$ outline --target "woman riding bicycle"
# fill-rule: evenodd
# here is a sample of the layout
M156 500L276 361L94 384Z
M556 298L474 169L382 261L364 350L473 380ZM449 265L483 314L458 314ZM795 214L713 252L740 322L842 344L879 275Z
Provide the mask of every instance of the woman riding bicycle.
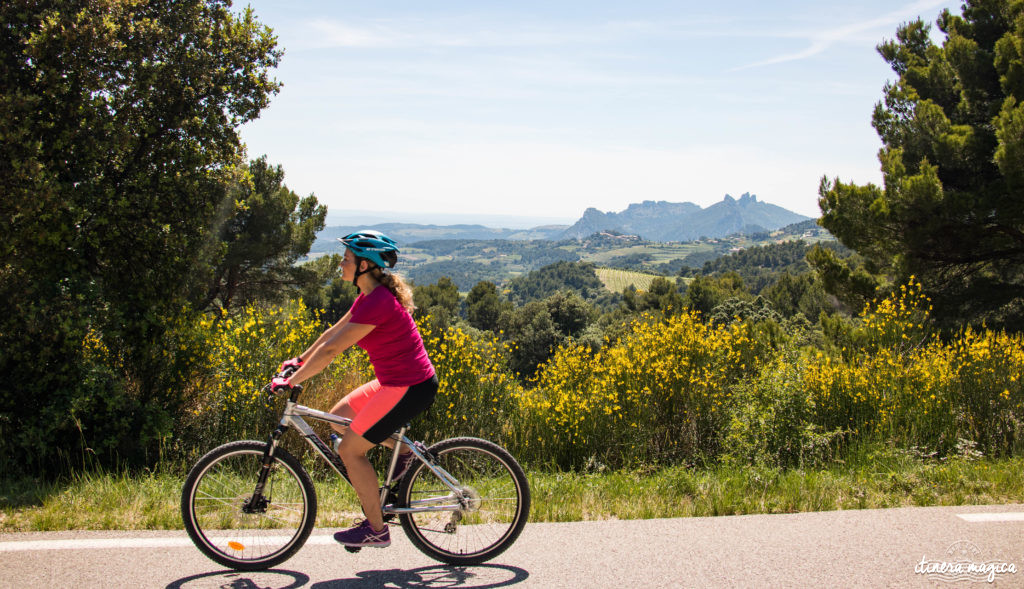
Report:
M343 279L351 280L360 292L347 314L326 331L299 357L287 361L281 366L299 367L289 378L274 378L273 388L288 387L301 383L323 370L338 355L355 344L367 351L376 378L349 393L332 408L331 413L353 419L350 426L340 442L338 453L345 465L366 517L359 525L336 533L334 538L344 545L354 547L385 547L391 544L381 509L377 474L365 453L378 444L393 445L388 436L431 405L438 390L436 375L411 314L413 308L411 288L397 276L384 270L395 266L399 250L394 241L380 232L364 230L339 239L347 247L341 266ZM415 459L406 447L396 466L395 479L400 478Z

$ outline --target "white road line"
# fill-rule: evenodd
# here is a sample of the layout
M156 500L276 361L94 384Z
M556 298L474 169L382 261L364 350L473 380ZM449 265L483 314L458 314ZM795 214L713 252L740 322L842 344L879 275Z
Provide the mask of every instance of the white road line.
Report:
M1024 512L1007 512L1005 513L979 513L957 514L961 519L973 523L998 522L1007 522L1024 521Z
M14 542L0 542L0 553L7 552L58 550L96 549L152 548L163 548L186 547L194 545L189 538L167 537L163 538L129 538L107 539L53 540L18 541ZM329 535L310 536L305 545L326 545L334 543L333 537ZM285 542L288 538L264 538L265 541ZM231 538L216 538L215 541L227 541Z

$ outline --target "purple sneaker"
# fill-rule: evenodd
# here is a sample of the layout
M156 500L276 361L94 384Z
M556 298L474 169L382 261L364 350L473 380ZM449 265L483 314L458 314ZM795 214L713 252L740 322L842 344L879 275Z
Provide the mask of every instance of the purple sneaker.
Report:
M392 479L394 481L400 481L404 475L408 472L413 464L418 460L413 452L410 452L399 455L395 468L395 472ZM419 442L415 442L414 444L421 453L426 450L425 446Z
M343 545L350 547L374 547L383 548L390 545L390 538L388 526L385 524L384 530L379 532L373 530L372 526L368 520L363 520L360 524L348 529L334 533L334 539Z

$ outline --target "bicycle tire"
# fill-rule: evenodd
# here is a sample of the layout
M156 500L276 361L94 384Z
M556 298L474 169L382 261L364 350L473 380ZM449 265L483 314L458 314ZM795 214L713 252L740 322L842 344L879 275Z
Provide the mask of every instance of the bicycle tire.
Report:
M252 497L267 446L263 441L238 441L222 445L205 454L189 472L182 490L181 507L184 526L194 544L208 557L219 564L238 570L263 570L284 562L303 546L314 526L317 509L316 492L310 477L295 458L282 448L277 447L263 494L268 504L256 513L243 513L243 505Z
M400 514L401 525L408 538L419 550L434 559L452 565L467 565L485 562L502 553L518 538L528 520L531 498L527 478L521 466L505 449L491 442L476 438L461 437L440 441L427 449L435 465L440 466L461 483L467 507L458 511L407 513ZM407 507L415 500L451 492L423 462L418 461L405 476L399 489L399 505Z

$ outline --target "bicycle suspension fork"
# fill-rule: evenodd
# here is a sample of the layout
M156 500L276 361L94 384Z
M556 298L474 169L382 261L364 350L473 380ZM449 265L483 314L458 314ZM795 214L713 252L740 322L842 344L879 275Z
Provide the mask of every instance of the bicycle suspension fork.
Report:
M269 437L266 449L262 459L262 464L255 488L252 495L243 505L242 511L246 513L263 512L266 508L267 501L264 496L264 492L272 465L274 461L274 454L277 447L278 441L287 430L288 426L281 424L273 431Z

